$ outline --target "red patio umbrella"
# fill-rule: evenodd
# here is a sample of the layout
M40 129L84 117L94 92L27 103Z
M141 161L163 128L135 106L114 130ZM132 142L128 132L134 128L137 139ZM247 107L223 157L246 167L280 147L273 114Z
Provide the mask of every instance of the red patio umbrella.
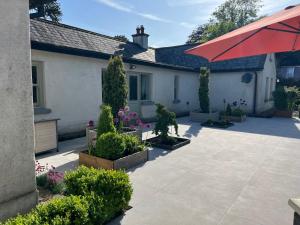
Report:
M211 62L243 57L272 53L292 51L300 50L300 40L299 36L300 32L300 5L295 6L290 6L283 10L271 16L262 19L245 26L198 46L186 51L185 53L205 57Z

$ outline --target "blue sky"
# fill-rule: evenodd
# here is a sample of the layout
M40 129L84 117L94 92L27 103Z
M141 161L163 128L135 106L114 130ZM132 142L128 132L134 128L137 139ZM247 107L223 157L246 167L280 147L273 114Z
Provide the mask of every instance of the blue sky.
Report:
M146 32L151 35L149 41L151 46L156 47L168 46L182 44L186 41L188 36L197 25L207 22L211 14L217 6L226 0L59 0L62 6L63 14L62 22L71 25L112 36L120 34L125 35L131 40L131 36L135 31L136 26L142 24L146 27ZM298 4L300 0L263 0L263 5L260 14L269 14L280 10L289 5Z

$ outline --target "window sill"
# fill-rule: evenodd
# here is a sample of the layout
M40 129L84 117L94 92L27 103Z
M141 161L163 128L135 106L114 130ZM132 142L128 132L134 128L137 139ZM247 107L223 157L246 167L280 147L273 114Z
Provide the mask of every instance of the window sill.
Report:
M181 101L178 99L174 100L173 99L173 104L179 104Z
M37 115L48 114L52 112L52 110L47 108L41 107L34 107L34 114Z

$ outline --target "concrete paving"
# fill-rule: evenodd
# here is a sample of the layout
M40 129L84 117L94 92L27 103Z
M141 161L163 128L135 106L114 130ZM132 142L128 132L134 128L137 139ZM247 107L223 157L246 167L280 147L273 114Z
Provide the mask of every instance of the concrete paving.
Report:
M174 151L170 152L159 149L152 149L150 153L150 161L128 172L134 187L133 197L130 204L133 208L128 211L122 216L113 221L110 225L244 225L292 225L293 217L293 211L288 205L288 198L300 197L300 121L295 119L284 119L276 118L270 119L250 118L245 122L225 130L207 128L203 128L197 123L190 123L187 118L179 119L181 135L192 139L191 144ZM52 156L42 159L52 161L52 157L56 157L52 163L60 162L60 168L65 168L62 161L70 159L72 163L65 161L65 164L75 166L75 155L65 152L60 156ZM144 133L144 137L151 136L150 132ZM80 140L83 145L84 140Z

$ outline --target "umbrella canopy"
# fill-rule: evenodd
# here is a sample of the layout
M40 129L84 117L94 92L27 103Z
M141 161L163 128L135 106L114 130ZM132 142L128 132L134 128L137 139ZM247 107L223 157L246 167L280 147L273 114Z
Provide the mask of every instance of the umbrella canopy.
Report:
M291 6L271 16L262 19L240 28L201 45L186 51L185 53L200 56L206 58L211 62L243 57L272 53L281 52L300 50L300 40L299 36L300 32L300 5L295 6Z

